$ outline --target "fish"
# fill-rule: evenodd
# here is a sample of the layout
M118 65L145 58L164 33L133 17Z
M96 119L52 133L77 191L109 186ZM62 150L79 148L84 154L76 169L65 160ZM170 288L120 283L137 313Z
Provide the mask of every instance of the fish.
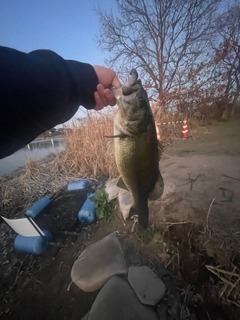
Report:
M117 186L130 192L132 200L132 206L130 210L129 217L138 216L138 220L139 224L143 229L147 228L149 215L148 204L149 197L154 199L155 187L157 187L158 198L163 194L164 184L159 168L159 164L162 148L157 139L155 123L151 109L147 93L143 87L141 81L138 77L137 69L132 69L127 80L122 87L112 88L118 107L119 107L114 118L114 131L108 152L114 154L116 163L120 176Z

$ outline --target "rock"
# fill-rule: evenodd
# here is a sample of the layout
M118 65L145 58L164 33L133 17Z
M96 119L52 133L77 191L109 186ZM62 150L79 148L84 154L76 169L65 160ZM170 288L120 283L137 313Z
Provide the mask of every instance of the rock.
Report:
M114 179L107 181L105 191L108 195L108 199L109 201L113 199L118 198L119 206L119 208L122 214L124 220L128 219L131 206L132 206L132 200L129 191L125 190L120 188L116 185L119 179L117 178L118 179Z
M166 288L163 282L158 277L149 267L145 266L139 267L130 267L128 273L128 280L133 289L140 300L143 304L155 306L163 297L165 294Z
M71 271L71 277L73 282L81 289L86 292L92 292L98 290L113 276L118 274L123 275L127 274L127 268L125 263L123 253L119 241L115 232L110 234L104 238L100 241L90 246L84 250L74 264Z
M120 188L116 185L119 179L117 178L118 179L113 179L106 182L105 192L108 194L108 199L110 202L113 198L114 199L118 197L118 194L120 190Z
M117 276L113 276L102 289L98 295L88 315L88 320L154 320L158 320L158 316L152 307L142 305L138 299L135 293L132 289L127 281Z
M122 214L124 220L127 220L129 216L129 214L132 204L131 193L130 195L129 191L122 189L121 188L118 195L119 207L119 208Z

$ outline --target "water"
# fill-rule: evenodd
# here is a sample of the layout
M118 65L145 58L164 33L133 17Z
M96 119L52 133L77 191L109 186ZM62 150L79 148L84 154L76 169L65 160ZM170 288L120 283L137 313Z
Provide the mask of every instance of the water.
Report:
M63 151L65 147L65 142L63 138L56 138L49 140L43 140L35 141L30 144L22 149L19 150L13 154L3 159L0 159L0 176L7 174L25 165L26 161L33 159L40 159L46 156L50 153L55 153Z

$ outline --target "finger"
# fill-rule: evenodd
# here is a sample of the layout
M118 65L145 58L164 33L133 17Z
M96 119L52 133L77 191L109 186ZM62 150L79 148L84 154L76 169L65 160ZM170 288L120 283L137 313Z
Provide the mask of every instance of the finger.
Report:
M104 94L105 89L103 85L102 84L98 84L97 87L97 91L104 105L107 106L108 104L107 99L106 101L105 92Z
M94 109L96 110L100 110L105 107L104 106L104 105L97 91L96 93L95 91L94 96L94 97L96 104Z
M105 98L108 104L108 105L113 106L116 104L116 100L113 93L110 89L105 89L104 92Z
M112 81L112 86L116 86L117 87L121 86L120 82L117 76L115 76Z

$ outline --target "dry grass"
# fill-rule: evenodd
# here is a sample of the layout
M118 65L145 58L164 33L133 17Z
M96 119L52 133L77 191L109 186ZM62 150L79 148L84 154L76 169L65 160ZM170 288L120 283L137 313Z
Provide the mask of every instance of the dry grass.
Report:
M58 156L53 160L46 164L42 162L34 160L29 160L26 164L25 169L21 175L15 177L14 175L9 178L8 176L0 178L0 209L1 213L6 214L11 217L12 215L17 217L18 209L25 209L31 205L38 199L44 196L51 196L65 185L69 180L69 178L58 171L58 160L59 162Z
M230 232L226 235L218 226L209 223L209 219L215 198L213 198L210 204L205 221L182 221L174 222L170 221L158 222L157 227L158 231L161 236L161 243L167 244L164 246L158 244L159 256L162 260L165 266L176 272L180 270L189 272L188 263L197 270L192 272L192 275L205 266L209 272L215 275L218 279L218 296L227 303L233 304L240 307L240 246L240 234L238 231L234 232ZM174 226L174 233L171 232ZM182 266L180 269L180 261ZM186 228L181 228L186 225Z
M209 260L208 249L203 246L211 239L216 239L214 238L209 238L209 230L200 225L199 221L189 223L189 225L197 227L205 231L193 235L190 227L188 232L184 233L188 238L188 242L182 241L181 232L180 228L182 224L187 224L187 221L174 223L170 222L163 223L163 227L158 229L158 231L160 238L155 246L155 250L157 255L161 260L164 266L176 274L180 272L184 280L187 274L188 281L194 280L194 275L201 275L200 270L205 267L209 272L209 279L210 277L210 273L214 274L218 280L215 284L215 290L217 287L218 293L216 297L222 299L225 303L234 305L240 308L240 276L239 259L237 264L233 264L233 256L236 252L236 249L233 253L230 246L224 246L222 253L224 256L224 265L218 265L219 261L217 256L213 257ZM171 227L179 225L179 237L172 237L170 230ZM217 254L218 247L214 247L214 240L210 249ZM206 285L207 289L210 284L207 283L205 278L202 284L203 291ZM213 263L213 265L206 264L206 261ZM204 292L199 292L199 294L204 296ZM198 281L202 281L200 277Z
M171 141L176 138L180 138L181 136L183 123L182 122L178 123L175 122L181 121L185 118L184 114L179 112L175 113L167 113L160 109L158 109L157 112L153 112L157 123L171 123L169 124L161 124L159 125L160 135L162 140L164 144L168 144L170 140ZM199 113L192 113L191 117L188 117L187 120L188 129L192 130L196 129L201 125L206 125L206 119L199 117Z
M161 139L166 142L173 139L177 137L180 137L182 128L182 123L174 124L160 124L161 123L166 123L171 122L182 121L184 117L183 114L175 113L177 114L171 114L161 111L163 110L159 110L156 112L153 111L155 118L155 120L159 125L159 128Z
M66 151L61 160L62 170L68 173L73 174L79 173L82 177L87 177L98 178L104 176L112 177L117 174L116 167L113 156L107 154L108 144L110 139L105 137L113 134L113 112L103 114L100 116L95 113L89 114L82 127L73 122L72 131L66 133L65 139L66 141Z
M232 303L239 307L240 307L240 278L239 269L235 266L233 266L233 270L229 271L224 269L220 266L214 267L209 265L205 265L208 270L219 278L222 284L222 287L219 293L221 298L222 298L228 302Z
M60 189L65 186L69 181L83 178L92 179L96 179L104 177L114 177L117 173L113 155L107 155L107 151L109 139L104 137L107 135L112 135L113 129L113 111L109 114L104 114L100 116L95 112L95 114L90 113L82 126L78 126L77 123L73 123L71 131L66 131L65 137L66 143L66 151L56 155L49 161L39 160L30 160L26 162L25 168L20 175L12 175L4 177L0 177L0 211L4 214L15 214L17 208L21 208L25 209L35 201L43 196L51 196Z

